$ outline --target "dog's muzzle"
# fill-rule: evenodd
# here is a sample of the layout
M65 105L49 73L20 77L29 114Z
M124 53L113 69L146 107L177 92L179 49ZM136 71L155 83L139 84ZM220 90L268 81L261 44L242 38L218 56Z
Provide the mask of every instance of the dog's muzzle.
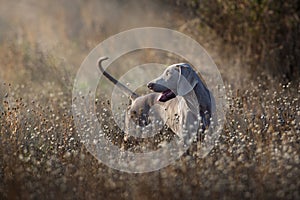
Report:
M157 101L164 102L165 102L176 97L176 95L173 91L168 88L167 88L164 86L150 82L151 83L147 83L149 84L147 85L149 89L153 90L155 92L161 92L161 95L159 95L158 99L157 100Z

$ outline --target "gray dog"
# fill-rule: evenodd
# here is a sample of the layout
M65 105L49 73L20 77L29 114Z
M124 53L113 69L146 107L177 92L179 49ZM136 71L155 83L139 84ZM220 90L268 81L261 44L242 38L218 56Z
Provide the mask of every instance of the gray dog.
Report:
M201 125L202 133L209 126L212 110L213 97L210 92L190 65L185 63L174 64L168 67L160 77L148 83L148 87L155 92L143 96L139 96L114 78L103 69L101 65L101 62L109 58L103 57L98 60L98 65L100 70L103 74L105 76L129 96L132 102L125 116L125 126L127 127L131 120L137 125L143 128L156 119L151 118L151 112L153 112L176 134L181 137L182 128L199 122ZM192 131L197 132L199 125L198 125L191 129Z
M158 100L164 102L166 102L172 99L176 96L181 96L184 98L190 109L194 109L198 110L201 117L202 124L203 124L202 128L203 130L209 126L212 112L212 102L213 98L210 92L204 84L200 78L190 65L186 63L178 63L170 66L165 70L161 76L154 80L148 83L148 88L156 92L162 93ZM196 95L197 103L193 102L191 95ZM194 108L197 104L198 108Z

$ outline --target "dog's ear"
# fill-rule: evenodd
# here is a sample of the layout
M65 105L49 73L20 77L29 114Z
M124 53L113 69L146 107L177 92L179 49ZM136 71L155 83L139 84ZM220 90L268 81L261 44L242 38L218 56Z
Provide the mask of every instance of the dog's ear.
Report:
M179 76L177 86L177 91L178 95L183 96L191 92L198 82L198 80L196 74L191 67L187 64L182 64L177 66L179 70Z

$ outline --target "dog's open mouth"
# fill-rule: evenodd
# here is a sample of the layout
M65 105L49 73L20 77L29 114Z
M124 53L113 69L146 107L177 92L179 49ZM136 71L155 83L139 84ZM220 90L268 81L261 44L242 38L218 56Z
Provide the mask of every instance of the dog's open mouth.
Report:
M160 94L158 98L157 101L164 102L165 102L176 97L176 96L170 89L166 89L168 90L163 91L161 95Z

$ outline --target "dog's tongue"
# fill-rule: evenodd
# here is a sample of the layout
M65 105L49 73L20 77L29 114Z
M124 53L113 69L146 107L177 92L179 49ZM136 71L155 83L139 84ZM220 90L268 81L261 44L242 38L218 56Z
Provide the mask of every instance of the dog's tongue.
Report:
M176 95L169 89L165 91L158 97L157 101L164 102L165 102L171 99L176 97Z

